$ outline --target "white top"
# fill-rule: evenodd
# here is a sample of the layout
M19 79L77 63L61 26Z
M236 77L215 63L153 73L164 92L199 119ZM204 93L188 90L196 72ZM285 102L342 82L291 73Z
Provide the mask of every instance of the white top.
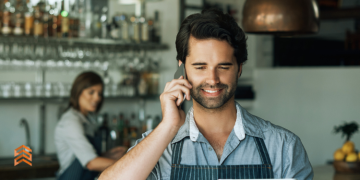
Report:
M88 162L97 157L96 151L92 145L85 136L87 135L93 137L97 128L95 120L90 121L82 114L73 108L69 108L61 117L55 128L55 143L56 147L57 155L60 165L59 175L63 173L71 164L75 160L75 156L79 160L83 167L85 168Z
M244 139L245 137L245 132L242 120L242 115L240 112L240 106L237 102L236 105L237 115L235 124L234 129L235 134L240 141ZM195 122L194 117L193 111L193 107L191 107L191 108L188 112L190 125L189 129L190 133L190 138L194 143L198 138L199 134L199 130Z

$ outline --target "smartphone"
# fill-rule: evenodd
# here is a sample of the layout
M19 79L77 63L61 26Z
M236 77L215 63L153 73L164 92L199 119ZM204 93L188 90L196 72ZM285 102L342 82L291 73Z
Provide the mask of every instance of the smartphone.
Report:
M174 75L174 79L177 79L181 77L182 76L183 76L185 80L186 78L186 76L184 63L182 63L178 68ZM185 93L184 96L182 103L180 105L184 102L186 95Z

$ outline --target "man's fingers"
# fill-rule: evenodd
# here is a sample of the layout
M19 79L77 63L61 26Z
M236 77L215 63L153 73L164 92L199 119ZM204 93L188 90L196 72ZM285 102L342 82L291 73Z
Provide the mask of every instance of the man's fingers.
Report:
M184 97L188 100L190 100L190 89L184 86L177 84L179 85L174 86L171 90L170 88L169 91L173 91L178 90L178 89L182 91L184 95L185 94L186 96Z
M174 86L179 85L185 86L189 88L192 88L192 86L189 82L188 80L182 79L175 79L170 82L166 83L164 90L164 92L168 91L172 91L171 90Z

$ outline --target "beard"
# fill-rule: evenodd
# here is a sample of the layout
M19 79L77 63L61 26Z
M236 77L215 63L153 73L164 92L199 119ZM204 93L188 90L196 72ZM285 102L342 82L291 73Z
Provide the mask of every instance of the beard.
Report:
M206 83L204 83L198 86L191 89L190 90L190 94L194 100L202 106L207 109L215 109L220 108L230 100L234 95L236 90L238 77L235 79L237 80L229 85L220 83L215 85L210 85ZM216 97L205 97L201 91L205 88L213 88L222 89L222 91L220 95Z

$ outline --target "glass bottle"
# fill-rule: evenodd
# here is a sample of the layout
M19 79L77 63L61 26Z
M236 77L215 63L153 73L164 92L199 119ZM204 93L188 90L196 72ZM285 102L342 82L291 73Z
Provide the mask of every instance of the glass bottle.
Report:
M107 29L108 13L108 9L107 7L103 7L102 9L102 13L100 17L101 27L101 38L107 38L107 33L108 35Z
M36 37L42 36L43 34L43 23L42 14L39 4L34 7L34 22L33 35Z
M124 124L125 122L123 113L120 113L119 116L118 127L118 131L119 143L117 144L122 145L123 145L124 137L124 128L125 124Z
M87 0L88 1L84 1L86 2L85 17L85 32L87 38L92 37L92 28L93 16L91 8L91 1Z
M62 12L65 11L64 6L64 0L61 1L60 10L59 8L56 22L57 25L56 26L57 31L56 29L56 36L58 37L62 37ZM66 11L65 15L67 13Z
M24 34L24 11L25 9L22 1L21 0L17 0L15 6L15 12L13 14L13 25L14 23L13 33L14 35L19 36Z
M51 25L52 35L54 37L58 37L57 30L58 32L57 28L58 30L58 19L59 17L60 11L58 7L58 3L56 1L54 7L53 5L51 12L52 10L52 27Z
M138 18L134 15L130 17L130 22L131 22L129 30L131 40L135 41L137 43L141 42L140 41L140 32L141 34L140 27L139 18Z
M127 41L129 40L129 22L127 16L124 14L123 13L120 17L120 36L119 34L120 39Z
M140 17L141 34L141 41L144 42L148 42L149 40L149 28L148 21L144 18L146 17Z
M91 33L92 33L91 37L98 38L102 37L101 36L101 23L99 13L99 8L100 7L96 6L95 5L93 15L92 28Z
M43 36L47 38L47 37L51 37L52 35L52 29L51 24L52 26L52 20L50 12L51 8L51 7L46 0L44 9L43 14Z
M155 11L154 26L155 33L154 34L154 42L159 43L161 42L161 24L160 20L159 13L158 11Z
M6 36L6 35L10 35L12 31L11 24L11 2L10 4L9 0L4 0L2 6L2 26L1 30L2 34Z
M79 29L79 25L78 10L77 6L74 4L73 4L71 9L72 9L69 16L70 23L69 28L69 37L79 37L78 31Z
M80 0L79 3L78 13L79 21L79 29L78 31L79 37L84 38L86 37L86 16L85 16L86 14L84 4L84 0Z
M69 33L69 28L70 24L69 19L69 13L68 8L63 6L63 2L65 1L62 1L62 5L61 14L60 13L61 17L61 37L68 37Z
M33 30L34 16L34 11L32 6L30 0L26 0L26 10L24 14L25 18L24 33L28 36L33 34Z

